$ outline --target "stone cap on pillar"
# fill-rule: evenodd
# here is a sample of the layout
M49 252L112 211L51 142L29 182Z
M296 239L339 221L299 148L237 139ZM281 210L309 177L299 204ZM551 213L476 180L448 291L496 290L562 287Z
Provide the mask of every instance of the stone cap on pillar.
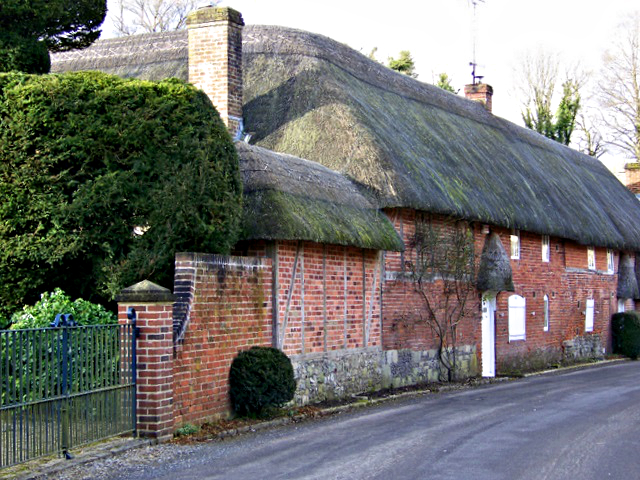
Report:
M153 303L175 303L175 295L168 289L154 283L148 280L144 280L140 282L124 289L115 297L116 302L128 304Z

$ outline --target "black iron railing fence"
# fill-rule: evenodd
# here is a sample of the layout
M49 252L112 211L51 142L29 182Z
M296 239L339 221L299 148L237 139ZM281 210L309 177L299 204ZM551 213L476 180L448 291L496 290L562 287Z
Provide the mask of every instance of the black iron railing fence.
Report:
M41 329L13 330L0 331L0 468L16 464L44 455L59 453L67 455L72 448L112 436L135 431L136 374L135 369L135 324L113 325L70 326L63 321L61 326Z

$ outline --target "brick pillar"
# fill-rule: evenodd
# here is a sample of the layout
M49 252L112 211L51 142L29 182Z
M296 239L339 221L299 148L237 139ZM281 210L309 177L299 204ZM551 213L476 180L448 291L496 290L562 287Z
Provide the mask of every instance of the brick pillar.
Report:
M192 12L187 18L189 63L189 82L201 89L207 94L218 111L233 138L238 140L243 129L242 114L243 97L242 80L242 30L244 23L240 13L228 7L205 7Z
M118 323L128 323L128 313L134 308L140 335L137 340L137 432L139 436L153 438L160 442L172 439L174 421L173 402L173 311L174 295L167 289L146 280L123 290L116 298L118 305Z
M477 101L483 104L488 112L491 113L492 111L492 104L493 88L487 84L480 83L478 84L469 84L464 86L465 97L470 100Z

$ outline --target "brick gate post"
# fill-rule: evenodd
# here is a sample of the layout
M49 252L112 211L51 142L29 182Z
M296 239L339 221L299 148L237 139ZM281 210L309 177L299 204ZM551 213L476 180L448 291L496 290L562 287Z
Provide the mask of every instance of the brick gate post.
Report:
M137 413L137 431L139 436L152 438L159 442L168 440L172 437L174 421L173 408L173 311L174 295L167 289L146 280L122 290L116 298L118 305L118 323L128 323L128 311L135 310L139 332L137 343L137 384L136 391Z

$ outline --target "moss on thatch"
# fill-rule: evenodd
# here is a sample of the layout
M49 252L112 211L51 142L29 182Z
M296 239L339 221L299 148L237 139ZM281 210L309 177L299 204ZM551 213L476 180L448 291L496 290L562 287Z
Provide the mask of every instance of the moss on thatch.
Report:
M248 27L245 31L244 57L245 73L245 125L259 145L317 161L347 175L373 192L380 207L407 207L570 239L580 243L634 249L640 248L640 204L600 162L486 112L481 105L391 71L351 49L325 37L282 27Z
M288 155L278 154L262 148L238 142L236 146L240 157L240 166L243 177L244 192L243 237L247 239L277 239L302 240L383 250L403 250L403 244L387 217L379 211L343 176L321 165Z

